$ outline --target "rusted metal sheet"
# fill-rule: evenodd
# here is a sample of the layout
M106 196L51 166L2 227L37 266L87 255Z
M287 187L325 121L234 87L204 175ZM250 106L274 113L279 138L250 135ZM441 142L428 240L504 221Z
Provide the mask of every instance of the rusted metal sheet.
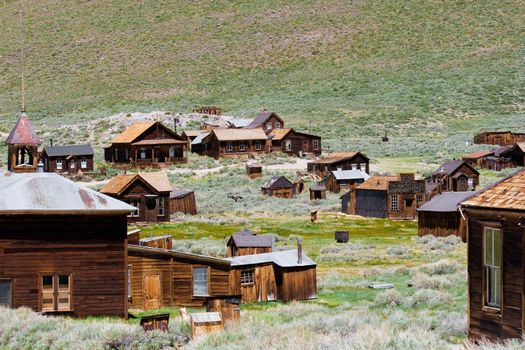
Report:
M6 140L6 144L11 145L19 144L30 145L37 145L41 143L41 142L27 116L25 113L21 113L20 117L8 136Z

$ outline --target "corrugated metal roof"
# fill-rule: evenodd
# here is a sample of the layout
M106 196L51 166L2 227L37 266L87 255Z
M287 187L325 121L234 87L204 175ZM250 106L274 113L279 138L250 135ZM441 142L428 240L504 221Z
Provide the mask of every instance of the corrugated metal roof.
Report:
M102 193L118 195L133 182L140 178L152 187L158 192L171 192L173 188L170 183L167 173L163 172L154 172L150 173L128 174L120 174L112 178L100 191Z
M196 137L191 143L191 145L194 145L201 144L205 137L206 138L210 133L208 132L200 132Z
M417 211L432 212L453 212L458 210L458 205L463 201L475 195L475 192L471 191L465 192L444 192L436 196L421 206Z
M194 324L195 323L206 323L221 322L221 313L219 312L203 312L201 313L191 313L190 316Z
M357 189L376 190L384 190L384 191L388 190L388 183L391 181L397 181L399 177L395 176L388 176L376 175L371 177L367 180L361 184L356 187Z
M272 235L268 234L264 235L258 235L254 232L249 230L242 230L232 235L232 239L237 247L272 247L274 239Z
M148 121L146 122L138 122L131 125L125 130L113 139L112 143L130 143L132 142L146 131L151 127L157 123L152 121Z
M27 116L23 111L19 117L15 125L8 136L6 140L6 144L10 144L12 145L17 144L36 145L41 143L41 142Z
M52 146L44 146L44 150L48 156L52 157L56 157L63 156L63 157L70 156L74 156L91 155L95 154L90 144L82 144L80 145L74 145Z
M291 267L312 266L316 266L316 263L305 254L302 254L302 262L300 265L298 262L298 256L296 248L291 250L279 251L270 253L266 253L231 257L225 259L231 261L231 266L237 266L254 265L268 263L273 263L281 267Z
M174 199L186 196L194 192L194 191L182 189L173 189L170 194L170 199Z
M0 177L0 214L12 213L17 214L34 213L38 214L51 213L79 214L95 214L108 212L115 213L128 213L136 209L132 206L88 188L82 187L71 181L55 173L24 173Z
M267 136L262 129L256 128L258 129L215 129L212 131L216 136L219 141L229 141L252 140L266 140Z
M510 209L523 211L525 208L525 169L522 169L517 172L480 191L473 197L463 202L462 205L467 206L506 209Z
M340 170L332 171L333 174L337 181L338 180L356 180L360 179L367 180L370 178L370 175L366 173L367 172L363 170L359 170L355 169L357 170Z

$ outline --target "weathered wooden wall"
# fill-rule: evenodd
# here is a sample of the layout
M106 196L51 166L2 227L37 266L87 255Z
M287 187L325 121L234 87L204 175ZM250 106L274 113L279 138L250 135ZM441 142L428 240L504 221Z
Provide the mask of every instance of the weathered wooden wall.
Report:
M173 213L180 212L193 215L197 214L197 210L195 198L195 194L192 192L184 196L176 198L170 198L170 208L171 206L170 212Z
M227 249L226 257L238 256L247 255L259 254L272 252L272 247L245 247L239 248L235 246L231 245L229 245Z
M26 306L36 311L41 311L39 287L39 273L72 274L72 291L71 296L72 314L78 317L110 315L120 317L127 317L127 250L126 237L127 225L125 216L65 215L12 215L10 216L0 216L0 279L8 279L12 281L12 307Z
M240 287L243 303L266 301L274 301L278 300L278 291L276 281L276 277L273 264L269 264L254 266L247 266L237 269L239 272L238 284ZM240 285L240 271L245 269L254 269L254 283L250 285Z
M278 274L282 274L282 285L278 286L279 292L279 300L289 301L298 300L306 300L315 299L317 296L316 266L312 267L279 268Z
M432 235L438 237L444 237L452 235L460 237L464 243L466 240L466 221L461 218L459 211L454 212L418 212L418 236Z

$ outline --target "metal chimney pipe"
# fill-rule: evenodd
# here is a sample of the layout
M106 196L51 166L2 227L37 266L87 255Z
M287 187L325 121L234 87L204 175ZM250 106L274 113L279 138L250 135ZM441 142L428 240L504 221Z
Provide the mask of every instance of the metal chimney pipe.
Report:
M297 252L298 258L297 262L298 264L302 264L302 241L301 239L297 239Z
M50 145L52 148L53 144L53 140L51 137L50 141Z
M177 133L177 128L178 118L173 118L174 128L175 133Z

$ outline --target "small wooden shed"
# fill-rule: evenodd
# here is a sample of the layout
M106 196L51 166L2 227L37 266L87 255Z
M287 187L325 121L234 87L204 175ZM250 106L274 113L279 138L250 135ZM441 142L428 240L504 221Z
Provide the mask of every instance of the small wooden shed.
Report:
M460 237L464 243L467 239L466 230L467 224L466 220L462 217L458 207L461 202L472 196L474 192L468 191L466 192L445 192L435 197L431 200L418 208L418 236L433 235L437 237L443 237L453 235Z
M172 213L181 212L185 214L197 215L197 210L196 203L194 191L181 189L175 189L170 192L169 200L170 202L170 212Z
M173 241L172 236L168 235L163 235L165 236L155 236L147 238L143 238L139 240L139 245L144 246L158 248L166 249L171 250L173 246ZM128 236L129 238L129 233Z
M195 338L211 333L216 332L221 332L224 328L222 317L220 312L204 312L202 313L194 313L190 314L190 319L192 331L192 337Z
M310 200L326 199L326 187L323 185L312 185L309 190L310 194Z
M246 171L248 176L252 179L262 176L262 165L258 163L250 163L246 164Z
M227 250L226 257L236 256L256 254L272 252L274 245L274 237L270 234L262 235L258 235L254 232L250 230L242 230L232 235L227 242Z
M281 176L274 176L264 184L261 189L262 194L267 196L271 196L279 198L292 198L294 194L294 187L291 181L286 178L287 177Z

